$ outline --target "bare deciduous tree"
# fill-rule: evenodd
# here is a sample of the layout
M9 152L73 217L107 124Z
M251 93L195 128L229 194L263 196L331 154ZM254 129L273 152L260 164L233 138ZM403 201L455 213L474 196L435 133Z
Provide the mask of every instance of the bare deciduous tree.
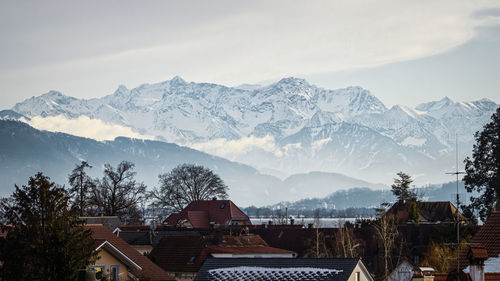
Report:
M104 170L104 175L102 179L96 181L96 185L92 189L90 203L95 212L105 215L122 217L129 216L133 219L137 219L139 212L139 205L145 196L146 186L142 183L136 182L134 178L136 174L133 170L134 164L127 161L122 161L115 170L110 164L106 164Z
M183 164L178 166L168 173L159 175L160 187L153 191L152 195L160 206L170 211L181 211L185 206L194 201L203 200L207 200L216 197L223 199L227 198L227 191L228 187L224 184L223 180L209 169L202 166L189 164Z
M383 253L384 276L384 280L387 280L389 272L392 266L392 254L395 247L396 239L399 235L396 223L393 216L389 215L383 215L374 225L375 231L379 240Z
M319 228L315 228L315 232L313 236L305 241L305 244L307 248L305 255L306 257L319 258L327 258L331 257L331 254L328 246L327 245L324 233L321 231L319 231Z
M344 224L344 226L338 228L335 234L335 239L336 253L338 257L348 258L352 258L357 257L358 252L357 251L360 246L359 241L354 237L353 229Z

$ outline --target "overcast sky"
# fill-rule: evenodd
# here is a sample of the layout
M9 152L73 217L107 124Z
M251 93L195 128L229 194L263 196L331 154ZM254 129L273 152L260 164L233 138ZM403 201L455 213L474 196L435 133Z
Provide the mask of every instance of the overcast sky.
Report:
M56 89L67 95L83 98L99 97L111 93L121 84L131 88L144 83L160 82L178 75L189 81L218 83L230 86L276 80L288 76L302 77L321 87L334 88L358 85L369 89L388 106L395 104L413 105L447 96L455 100L472 100L486 97L500 103L500 1L434 1L352 1L132 1L0 1L0 109L9 108L26 98Z

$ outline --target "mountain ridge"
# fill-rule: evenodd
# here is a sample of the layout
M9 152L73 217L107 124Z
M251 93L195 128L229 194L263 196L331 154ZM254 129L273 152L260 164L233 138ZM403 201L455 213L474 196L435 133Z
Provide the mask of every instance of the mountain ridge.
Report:
M43 172L58 184L67 184L67 176L75 166L82 160L88 161L94 167L88 171L92 177L101 177L103 164L109 163L113 166L124 160L134 162L138 181L143 181L150 188L158 185L158 175L169 171L179 164L188 163L202 165L211 169L221 177L229 187L230 198L237 204L243 206L269 204L284 200L297 200L303 198L326 195L340 188L349 188L358 185L370 187L383 187L341 175L330 175L330 181L310 187L306 189L302 189L299 182L289 178L282 180L272 176L260 173L254 168L244 164L234 162L186 147L166 142L117 137L112 141L99 141L63 133L59 133L37 130L23 122L10 120L0 120L0 190L0 196L5 196L12 192L15 184L22 185L26 183L29 177L40 171Z
M445 170L450 169L455 162L455 138L458 142L461 160L472 148L473 136L487 121L499 104L487 99L469 102L455 102L448 98L421 104L414 108L398 105L388 108L368 90L355 86L332 90L320 88L310 84L304 79L289 77L267 86L245 89L208 83L188 82L177 76L170 80L152 84L144 84L132 89L121 86L112 94L99 98L85 100L66 96L58 92L52 92L17 103L12 110L29 118L61 115L71 120L83 115L106 122L128 127L139 133L154 136L158 139L192 147L264 170L273 169L289 174L314 171L337 172L373 182L390 182L394 174L401 170L417 175L416 179L419 184L446 181ZM219 143L231 141L237 142L249 137L272 138L266 147L247 143L245 148L233 151L218 148Z

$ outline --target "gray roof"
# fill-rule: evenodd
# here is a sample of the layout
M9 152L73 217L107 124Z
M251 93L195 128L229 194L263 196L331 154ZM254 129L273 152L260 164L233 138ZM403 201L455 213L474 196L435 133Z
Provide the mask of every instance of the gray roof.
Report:
M122 231L119 233L119 237L125 241L130 245L152 245L152 235L150 231Z
M319 281L347 281L357 264L359 260L358 258L327 258L329 259L315 258L208 258L199 271L194 281L213 281L217 280L222 281L236 280L255 281L279 280L281 281L296 280Z
M200 232L194 231L150 231L120 231L118 236L129 244L137 246L150 245L156 247L162 238L166 236L201 236Z
M81 217L79 218L83 220L88 224L101 224L103 225L112 231L117 227L123 224L123 223L118 216L99 216L95 217Z

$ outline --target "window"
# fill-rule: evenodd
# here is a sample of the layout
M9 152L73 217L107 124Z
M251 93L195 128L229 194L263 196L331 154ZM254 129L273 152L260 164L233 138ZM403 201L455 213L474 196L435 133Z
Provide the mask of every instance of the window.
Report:
M360 272L356 272L356 281L360 281Z
M224 203L223 202L220 206L220 209L224 209L226 204Z
M119 265L110 265L110 281L119 281Z
M105 270L105 265L92 265L94 266L89 266L89 268L94 269L96 272L96 281L105 280L106 271Z

